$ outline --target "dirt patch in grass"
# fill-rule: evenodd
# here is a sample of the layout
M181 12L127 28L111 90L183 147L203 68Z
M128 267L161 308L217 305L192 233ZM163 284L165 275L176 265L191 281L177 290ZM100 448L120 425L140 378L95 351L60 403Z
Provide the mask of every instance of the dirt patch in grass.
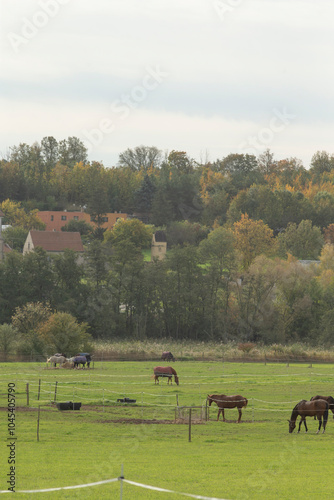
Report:
M187 424L188 426L188 420L181 419L171 420L163 420L149 419L127 418L119 418L121 419L102 420L98 420L95 422L104 424L111 423L116 423L133 424L137 425L142 424ZM198 420L192 420L192 424L196 425L205 423L204 421Z

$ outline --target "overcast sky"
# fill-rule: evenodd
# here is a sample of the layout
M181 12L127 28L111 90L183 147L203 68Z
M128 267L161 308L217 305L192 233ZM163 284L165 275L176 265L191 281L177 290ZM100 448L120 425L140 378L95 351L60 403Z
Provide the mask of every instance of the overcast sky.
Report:
M11 146L24 142L30 144L50 135L59 140L72 136L79 137L89 149L89 159L100 161L107 167L116 165L120 152L139 145L154 146L164 151L181 150L197 161L213 161L232 153L251 153L257 155L270 148L276 160L296 156L308 168L313 154L320 149L334 154L334 66L333 62L334 32L334 0L24 0L0 0L1 54L1 88L0 153L5 156Z

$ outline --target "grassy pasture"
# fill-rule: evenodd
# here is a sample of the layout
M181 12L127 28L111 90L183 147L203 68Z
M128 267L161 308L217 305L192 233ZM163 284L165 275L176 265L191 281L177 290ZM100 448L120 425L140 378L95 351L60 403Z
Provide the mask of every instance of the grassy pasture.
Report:
M7 489L6 476L8 471L6 443L7 435L6 389L9 381L16 384L16 460L16 490L48 488L83 484L119 477L123 463L125 478L136 482L191 494L228 499L279 499L334 498L334 487L331 478L334 472L333 451L334 421L330 412L326 433L316 435L318 424L311 418L307 419L309 432L288 434L288 420L295 403L316 394L333 395L333 365L285 364L250 364L207 362L177 362L173 364L180 378L180 385L168 386L165 379L155 386L152 377L154 362L96 362L93 370L45 369L45 363L0 363L1 413L0 490ZM194 418L189 443L187 419L181 424L182 411L175 413L176 402L181 406L204 406L207 393L241 394L250 400L239 425L235 423L238 414L236 409L226 410L227 423L216 422L217 406L210 407L208 422L200 421L200 409L193 409ZM42 498L120 498L120 482L107 485L38 494ZM148 490L123 483L123 499L177 499L185 496ZM83 406L80 411L58 411L53 403L57 380L57 401L80 401ZM40 441L36 440L37 406L40 405ZM116 400L125 397L136 399L136 404L119 404ZM27 407L26 386L29 382L29 407ZM20 494L25 498L35 498L37 494ZM39 380L41 380L39 402L38 395ZM186 418L189 410L183 410Z

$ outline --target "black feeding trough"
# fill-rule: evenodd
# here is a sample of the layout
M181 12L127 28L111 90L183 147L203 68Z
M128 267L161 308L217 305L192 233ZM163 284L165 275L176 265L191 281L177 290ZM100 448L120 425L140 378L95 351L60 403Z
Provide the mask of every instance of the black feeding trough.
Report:
M57 403L57 406L58 410L80 410L81 406L81 402L75 402L67 401L69 402Z

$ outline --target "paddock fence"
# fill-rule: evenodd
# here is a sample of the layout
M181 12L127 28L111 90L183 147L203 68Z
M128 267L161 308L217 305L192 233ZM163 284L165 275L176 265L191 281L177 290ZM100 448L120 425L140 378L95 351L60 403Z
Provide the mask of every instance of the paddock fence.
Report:
M81 403L81 411L92 412L103 415L107 418L120 420L124 422L136 419L136 423L152 420L168 421L176 423L187 423L189 419L189 413L191 409L191 418L194 423L205 422L217 420L218 407L214 402L209 408L203 387L199 384L188 383L198 387L198 395L192 394L191 398L186 394L172 394L162 391L158 394L148 391L139 391L133 390L129 381L121 382L110 382L106 376L101 383L102 387L89 388L89 381L74 379L70 381L63 380L47 381L41 379L32 381L16 380L16 403L17 411L35 410L39 407L44 411L57 411L57 404L62 402ZM316 378L326 378L333 381L334 374L319 374L313 374L312 381L299 376L299 381L304 391L298 399L292 397L276 401L269 398L258 398L251 396L252 390L242 391L248 400L248 406L242 408L242 422L261 422L272 419L273 414L285 419L289 417L294 406L302 399L309 399L318 391L311 389L317 385ZM238 413L236 408L225 409L225 417L228 422L237 421ZM282 375L280 383L282 386L291 384L290 378L286 380ZM242 384L242 378L239 377L238 384ZM218 383L223 384L220 378Z
M316 364L327 364L334 363L334 356L329 354L328 356L303 355L291 354L284 355L277 353L277 355L253 354L246 353L239 356L228 356L220 355L214 356L205 354L181 355L177 357L177 362L188 361L200 361L228 363L258 363L265 364L269 363L286 364L294 364L307 363L311 365ZM150 362L161 362L161 356L142 352L128 354L118 353L111 353L103 355L94 355L92 360L98 363L109 362L143 361ZM47 356L32 352L29 354L21 354L5 353L0 351L0 362L33 362L46 363Z

